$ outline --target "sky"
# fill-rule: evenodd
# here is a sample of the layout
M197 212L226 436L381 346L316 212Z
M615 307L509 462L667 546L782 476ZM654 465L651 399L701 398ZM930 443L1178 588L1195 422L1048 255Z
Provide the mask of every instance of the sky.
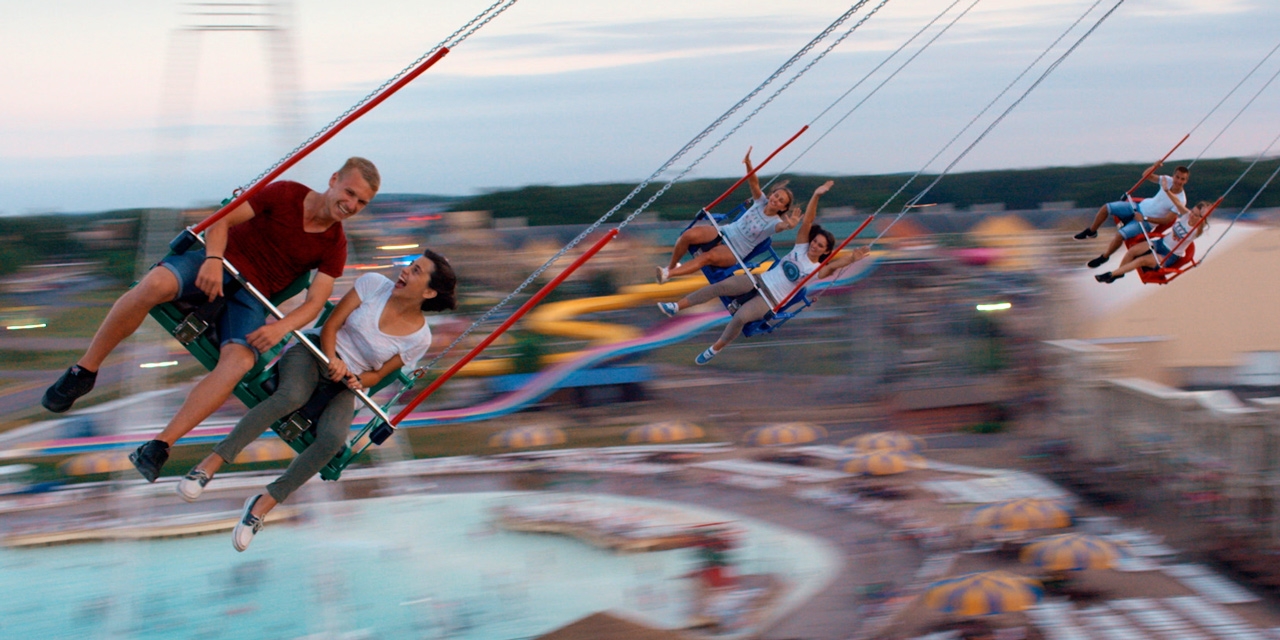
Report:
M57 0L42 2L12 0L0 29L0 80L10 91L0 103L0 215L209 204L248 184L293 148L486 8L492 0L306 0L278 4L280 31L193 31L185 27L224 19L191 15L196 5L164 0ZM820 0L647 0L643 2L520 0L420 77L284 175L319 189L345 157L361 154L379 164L384 192L465 195L506 187L642 181L851 5ZM813 127L774 162L803 173L874 174L917 171L1084 11L1094 0L978 0L972 10L816 144L825 131L973 0L961 0L936 26L832 108L835 101L954 0L889 0L882 9L687 174L690 179L740 174L742 154L752 146L757 161L806 123ZM1199 122L1280 40L1280 4L1272 0L1128 0L959 164L953 171L1155 161ZM1280 67L1278 52L1197 130L1174 158L1254 156L1280 134L1280 81L1269 87L1212 146L1206 146ZM929 169L936 171L950 161L1115 0L1102 0L1079 27ZM714 142L754 106L750 105L708 139ZM701 148L675 166L682 170Z

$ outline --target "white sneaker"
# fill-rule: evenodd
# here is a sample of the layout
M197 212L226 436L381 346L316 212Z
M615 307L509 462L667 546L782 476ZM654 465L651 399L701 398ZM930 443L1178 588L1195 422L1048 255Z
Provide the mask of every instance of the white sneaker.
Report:
M696 357L695 362L698 365L706 365L714 358L718 351L714 350L714 347L709 347Z
M193 502L199 498L208 483L211 479L209 475L201 469L194 467L178 482L177 491L184 500L188 502Z
M679 311L678 303L673 302L662 302L657 304L658 308L668 317L675 317Z
M658 284L664 284L668 282L670 276L668 267L656 267L656 279Z
M255 534L263 528L264 522L262 518L252 515L251 510L261 495L254 495L247 499L244 505L242 516L233 531L233 545L237 551L244 552L251 542Z

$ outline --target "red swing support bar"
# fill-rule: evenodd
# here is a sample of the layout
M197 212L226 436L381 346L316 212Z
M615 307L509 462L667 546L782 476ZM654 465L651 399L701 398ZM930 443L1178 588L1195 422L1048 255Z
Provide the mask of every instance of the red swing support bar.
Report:
M442 47L397 81L383 90L363 105L349 114L318 137L296 152L250 187L237 195L228 203L204 220L188 230L194 235L201 233L253 196L266 185L325 143L343 129L415 79L450 52L448 47Z
M1153 167L1144 172L1141 178L1130 189L1125 192L1126 197L1131 196L1132 192L1138 188L1149 179L1153 172L1155 164ZM1189 138L1190 133L1186 133L1156 164L1161 165Z
M1148 272L1153 279L1147 280L1140 272L1140 277L1144 283L1168 284L1183 273L1201 264L1192 257L1186 264L1170 267L1161 267L1153 272ZM1208 209L1199 223L1190 233L1170 250L1175 252L1184 243L1190 243L1198 231L1206 224L1208 219L1224 199L1220 196Z
M597 254L601 249L618 235L619 231L615 228L610 230L563 271L545 285L519 308L488 336L461 358L452 366L437 378L392 418L389 426L393 428L463 367L473 359L580 267Z
M864 230L876 216L872 214L851 234L833 250L829 254L826 260L822 261L817 268L804 277L788 294L773 307L772 312L776 314L783 309L792 298L833 259L854 239Z

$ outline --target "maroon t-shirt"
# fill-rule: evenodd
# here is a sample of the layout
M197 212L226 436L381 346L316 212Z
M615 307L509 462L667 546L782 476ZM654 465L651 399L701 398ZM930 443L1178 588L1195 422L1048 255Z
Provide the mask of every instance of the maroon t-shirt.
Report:
M290 181L278 181L268 185L247 201L254 212L254 218L229 228L226 257L252 284L269 298L282 291L302 274L314 269L336 278L341 277L345 265L347 244L342 224L337 222L321 233L304 232L304 201L310 189L304 185Z

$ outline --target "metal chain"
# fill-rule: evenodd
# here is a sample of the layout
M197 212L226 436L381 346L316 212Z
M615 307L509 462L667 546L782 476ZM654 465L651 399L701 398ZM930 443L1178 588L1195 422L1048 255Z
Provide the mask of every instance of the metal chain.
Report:
M880 240L897 221L911 208L918 204L931 189L937 184L974 148L1054 71L1126 1L1118 0L1115 4L1107 11L1063 53L1051 63L1041 75L1012 103L998 116L954 159L946 167L926 188L908 201L900 212L870 244L873 245ZM890 202L904 191L907 185L924 171L923 167L885 202L875 213L882 211ZM1084 14L1092 12L1093 6Z
M1202 150L1188 166L1194 165L1208 150L1216 142L1271 84L1280 74L1279 68L1246 103Z
M514 4L517 0L499 0L472 19L417 59L390 78L282 157L252 180L237 188L235 193L243 192L259 182L303 149L319 138L347 117L376 97L385 89L396 82L442 48L446 47L453 48L501 13Z
M976 0L957 16L864 97L799 154L777 174L782 175L816 146L899 73L909 65L971 10L981 0ZM834 102L813 119L812 124L828 112L858 87L940 19L962 0L956 0L948 6L855 84Z
M1280 50L1280 42L1258 63L1188 132L1188 136L1195 131L1219 108L1278 50ZM1188 166L1192 166L1201 157L1197 156ZM1202 156L1207 148L1199 154Z
M644 189L705 139L716 129L773 82L870 0L859 0L791 57L764 81L698 134L619 202L568 243L528 277L514 290L476 320L435 357L420 369L425 374L482 324L488 321L557 261L600 227ZM704 153L672 180L667 183L619 225L619 229L624 227L668 190L678 180L706 157ZM759 111L759 107L746 118L751 118ZM729 135L741 127L743 123L739 123ZM722 137L712 149L724 141ZM793 77L783 88L795 81ZM777 96L776 92L769 100Z
M1231 222L1219 237L1208 248L1200 258L1198 262L1202 264L1209 254L1226 235L1238 220L1268 186L1280 170L1279 165L1276 170L1246 204L1233 218ZM1261 151L1220 197L1222 201L1243 179L1269 152L1274 145L1280 141L1280 135L1277 135L1265 149Z
M835 41L797 72L786 82L708 148L689 165L671 179L651 197L619 224L617 228L621 230L645 210L662 195L706 158L802 76L836 46L848 37L890 0L883 0L874 9L853 25ZM864 5L870 0L862 0L851 9L851 12Z

